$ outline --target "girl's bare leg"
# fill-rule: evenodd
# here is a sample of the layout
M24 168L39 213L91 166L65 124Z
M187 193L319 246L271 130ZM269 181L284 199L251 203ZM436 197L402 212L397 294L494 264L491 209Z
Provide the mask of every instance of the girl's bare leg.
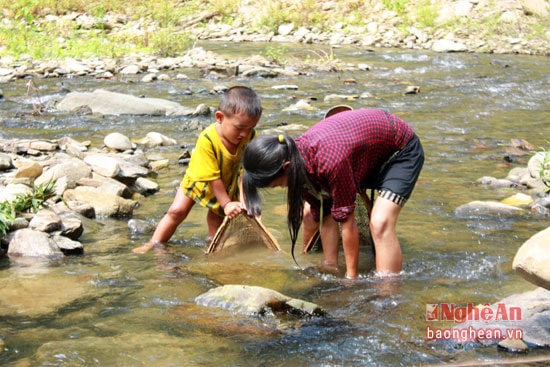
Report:
M379 197L375 201L373 207L369 225L375 248L376 256L376 270L381 274L392 274L399 273L402 269L402 254L396 231L397 220L401 210L401 207L389 200Z

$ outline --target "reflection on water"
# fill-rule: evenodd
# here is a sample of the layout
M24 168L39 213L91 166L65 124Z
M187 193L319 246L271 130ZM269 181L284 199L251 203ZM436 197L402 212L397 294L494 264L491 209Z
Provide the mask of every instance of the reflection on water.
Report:
M364 52L343 48L335 50L336 56L350 62L370 64L371 71L311 74L292 78L217 80L200 79L195 70L184 70L193 80L142 84L129 80L106 81L81 78L62 80L66 87L77 92L102 88L125 93L171 99L191 108L202 102L215 107L219 97L202 92L220 84L245 84L254 87L261 95L265 110L259 130L271 129L282 123L309 126L320 119L331 103L323 101L327 94L359 95L367 91L371 97L350 102L355 107L387 108L410 123L422 139L427 159L415 192L402 214L398 227L404 260L404 274L384 281L368 273L369 250L361 248L362 279L354 283L318 271L321 253L297 254L298 266L291 260L283 190L264 191L267 209L263 219L287 253L275 253L261 248L229 257L204 255L205 211L197 207L180 227L166 251L137 256L130 250L148 238L127 232L127 219L99 219L84 234L85 256L66 258L46 265L22 263L0 258L0 349L0 363L9 366L33 365L170 366L228 365L237 366L359 366L366 365L393 366L504 358L493 347L464 351L459 346L425 341L425 304L430 303L493 303L509 295L535 288L510 270L515 251L530 236L547 226L547 221L529 218L458 218L453 209L471 200L502 199L510 192L494 192L474 185L480 176L504 177L512 167L525 165L529 156L518 156L513 164L502 162L511 138L523 138L540 147L548 144L550 114L548 58L497 55L435 54L419 51ZM154 130L192 146L199 132L186 129L189 119L166 117L106 117L53 114L31 117L32 105L12 102L27 97L23 80L2 87L6 100L0 103L0 138L59 138L65 134L100 145L105 134L116 131L137 139ZM193 303L194 297L223 283L264 286L321 305L331 316L295 322L272 319L241 320L235 317L223 324ZM133 217L158 221L172 200L175 186L185 170L175 164L157 176L162 191L141 201ZM263 45L204 45L228 56L261 52ZM318 110L292 114L281 110L301 98L309 98ZM41 96L57 93L59 80L38 80ZM271 89L274 84L298 84L296 92ZM178 148L163 148L158 150L176 163ZM408 85L420 86L421 94L403 95ZM191 95L176 93L186 88L195 92ZM348 79L356 80L356 84L343 84Z

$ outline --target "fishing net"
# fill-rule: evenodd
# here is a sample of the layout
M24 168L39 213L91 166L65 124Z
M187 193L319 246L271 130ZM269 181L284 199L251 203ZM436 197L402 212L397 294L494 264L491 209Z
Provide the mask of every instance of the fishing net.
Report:
M248 215L243 212L233 219L226 217L209 245L205 251L208 254L216 253L226 249L239 247L239 249L260 246L264 246L270 249L282 251L277 241L263 224L256 218Z
M358 225L359 233L360 246L374 246L370 232L369 227L369 223L370 213L372 209L372 205L374 200L372 193L370 199L365 191L357 196L356 200L355 213L356 220Z
M360 246L364 246L373 247L374 246L369 228L369 215L372 208L372 202L374 198L371 194L371 198L368 197L366 191L357 195L355 206L355 212L354 212L358 227ZM317 231L308 242L304 248L304 252L309 252L315 249L319 249L321 248L319 231Z

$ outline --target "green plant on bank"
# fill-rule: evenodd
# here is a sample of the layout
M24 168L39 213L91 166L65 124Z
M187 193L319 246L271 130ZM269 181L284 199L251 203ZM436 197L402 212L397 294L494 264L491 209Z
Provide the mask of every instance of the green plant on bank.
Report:
M548 150L542 149L542 150L534 154L540 155L541 157L540 165L539 170L539 174L543 183L548 187L550 188L550 150Z
M429 0L424 0L423 3L414 10L415 11L417 20L420 26L429 27L434 27L436 18L439 16L439 11L436 4L434 4Z
M292 22L292 12L290 11L279 2L274 2L266 7L266 11L264 15L260 16L257 26L261 27L265 27L271 30L276 31L281 24L290 23Z
M4 236L7 232L12 221L16 218L17 214L31 211L35 213L40 209L47 206L46 201L56 195L55 190L55 181L52 181L45 185L38 185L34 187L30 193L26 194L17 195L13 201L6 201L0 202L0 237Z
M192 48L195 42L195 38L191 35L186 33L179 33L169 29L162 29L152 35L150 47L157 50L160 57L174 57L183 52Z
M327 69L334 71L341 71L341 66L340 68L339 61L334 54L334 50L332 46L328 52L322 49L318 50L308 50L310 54L316 55L312 58L311 55L307 55L306 58L305 63L310 65L323 66Z
M156 53L162 56L172 56L186 51L193 46L194 37L183 28L188 21L212 10L212 6L225 7L226 12L232 11L238 2L231 0L215 0L212 4L199 0L190 0L183 2L175 0L146 1L138 0L130 0L123 2L114 0L108 1L52 0L0 0L5 21L0 24L0 56L10 55L18 59L29 57L35 59L53 59L69 57L85 58L106 56L116 58L133 53ZM155 31L129 32L124 35L113 36L105 27L104 18L108 13L126 15L128 19L146 19L158 27ZM73 12L77 14L89 14L95 18L94 29L83 30L72 18L63 16ZM56 21L50 21L44 16L49 14L57 16Z
M386 8L395 12L400 15L404 15L406 12L406 6L407 0L382 0L382 2Z
M268 46L264 48L264 50L259 54L272 62L279 65L285 65L288 60L288 47L281 45L275 46Z
M434 28L441 2L430 0L341 0L332 2L333 8L324 10L324 2L313 0L258 0L250 3L237 0L109 0L0 0L3 18L0 24L0 57L10 56L18 60L103 57L120 58L130 54L156 54L162 56L171 56L188 51L195 43L194 35L189 30L190 26L199 27L215 16L217 22L231 25L246 13L235 15L244 7L257 10L245 22L253 23L252 28L276 31L281 24L291 23L296 27L316 28L322 32L332 32L331 26L341 22L343 32L353 32L353 26L362 26L379 3L398 14L402 20L399 31L407 35L410 25ZM492 39L506 37L527 39L544 37L548 29L545 20L535 16L521 22L502 21L499 12L484 14L482 19L463 17L450 20L445 24L437 26L439 31L464 35L460 33L476 34L479 39ZM93 30L74 20L80 16L94 17ZM120 17L116 32L110 30L105 21L110 16ZM134 29L136 20L143 20L142 28ZM125 25L125 20L133 22Z
M232 15L237 12L240 4L239 1L231 0L210 0L212 11L218 12L226 22L232 22Z
M322 11L320 2L312 0L296 1L293 5L289 6L281 1L273 1L268 3L264 9L263 13L259 16L255 26L262 28L266 28L273 31L277 31L278 27L283 24L292 23L296 29L301 26L312 27L317 27L324 30L327 16Z
M10 202L5 201L4 202L0 202L0 238L4 236L7 232L9 229L10 223L14 221L15 219L14 215L12 213L12 209L9 203Z

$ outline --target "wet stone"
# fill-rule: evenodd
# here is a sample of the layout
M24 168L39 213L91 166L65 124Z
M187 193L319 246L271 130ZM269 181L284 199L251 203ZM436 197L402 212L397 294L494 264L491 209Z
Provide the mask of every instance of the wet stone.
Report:
M504 339L498 343L497 347L500 351L501 350L513 353L525 353L528 351L528 347L522 340L518 339Z

